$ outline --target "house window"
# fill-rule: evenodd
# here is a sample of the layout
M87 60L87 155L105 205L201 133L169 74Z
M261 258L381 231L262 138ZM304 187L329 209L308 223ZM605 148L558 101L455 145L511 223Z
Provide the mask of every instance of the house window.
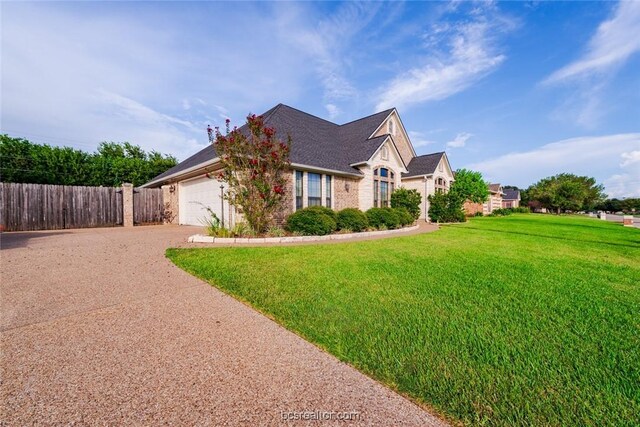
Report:
M396 134L395 133L395 124L393 120L394 119L390 119L388 123L388 133L392 135Z
M332 187L331 183L332 177L331 175L325 175L325 198L326 198L325 202L325 206L329 208L333 207L332 206L332 196L331 191Z
M381 159L384 160L388 160L388 149L385 145L381 150Z
M308 206L321 206L322 202L322 193L321 189L322 183L322 177L320 174L312 173L308 173Z
M395 187L394 178L395 174L387 168L381 168L374 169L374 207L388 207L391 193L394 191Z
M296 206L296 210L301 209L302 209L303 205L303 172L301 171L295 171L295 176Z

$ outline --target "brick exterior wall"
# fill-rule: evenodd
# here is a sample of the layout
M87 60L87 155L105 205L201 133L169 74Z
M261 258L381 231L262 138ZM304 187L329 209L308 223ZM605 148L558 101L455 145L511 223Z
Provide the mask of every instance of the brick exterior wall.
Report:
M484 208L482 203L475 203L468 201L466 201L463 206L464 211L466 216L472 216L476 214L478 212L483 213Z
M334 196L333 207L336 211L348 208L359 208L359 187L360 179L353 179L344 177L334 176Z

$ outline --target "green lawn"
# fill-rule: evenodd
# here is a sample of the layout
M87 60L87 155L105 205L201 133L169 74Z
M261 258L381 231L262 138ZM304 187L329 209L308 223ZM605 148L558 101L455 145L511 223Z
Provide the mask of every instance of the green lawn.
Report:
M179 266L259 309L290 329L371 376L451 419L467 424L512 425L640 425L640 231L597 219L532 215L517 215L499 218L476 218L465 224L444 227L435 233L354 243L255 248L169 249L166 255Z

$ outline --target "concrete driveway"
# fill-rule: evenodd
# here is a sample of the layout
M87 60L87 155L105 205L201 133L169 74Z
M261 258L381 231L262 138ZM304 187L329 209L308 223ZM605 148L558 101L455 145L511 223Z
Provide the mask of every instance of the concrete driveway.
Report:
M389 425L441 425L445 424L407 400L327 354L243 304L173 266L163 255L166 247L183 244L187 236L201 230L194 227L160 226L144 227L1 234L1 300L0 425L55 424L130 425L174 424L179 425ZM333 421L290 421L296 417L331 417ZM350 422L336 420L350 417Z

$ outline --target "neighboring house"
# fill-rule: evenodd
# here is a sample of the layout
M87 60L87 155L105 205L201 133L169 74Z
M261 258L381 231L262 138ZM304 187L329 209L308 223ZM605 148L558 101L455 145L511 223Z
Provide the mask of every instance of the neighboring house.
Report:
M391 193L400 186L417 190L422 196L421 218L425 219L429 208L427 196L438 190L448 190L454 178L447 156L444 152L418 156L415 151L396 109L391 109L341 125L336 124L282 104L277 105L263 114L265 125L275 128L277 137L284 138L289 134L292 139L290 158L291 165L285 210L279 216L280 221L293 211L309 206L322 205L338 210L353 206L364 211L372 207L389 207ZM201 225L207 213L203 206L208 206L220 218L224 215L226 224L233 223L237 213L220 197L227 185L215 179L219 164L214 145L209 146L150 181L143 187L163 187L165 200L180 224Z
M502 202L504 193L501 184L489 184L489 197L487 201L483 205L483 212L485 215L490 214L494 211L493 210L502 208Z
M519 190L511 189L504 189L504 194L502 198L502 208L514 208L519 207L520 199L520 194Z

